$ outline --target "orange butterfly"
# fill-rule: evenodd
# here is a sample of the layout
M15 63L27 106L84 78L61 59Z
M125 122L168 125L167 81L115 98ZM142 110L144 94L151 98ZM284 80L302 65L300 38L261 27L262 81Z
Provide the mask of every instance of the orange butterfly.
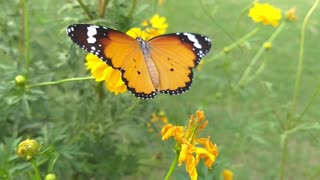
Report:
M119 70L122 74L122 78L126 85L128 90L137 97L144 99L150 99L154 97L157 92L175 95L182 93L189 89L192 83L193 74L192 70L198 65L200 61L209 51L211 47L211 40L207 37L199 34L189 33L177 33L161 35L146 41L139 37L135 39L124 33L106 27L88 24L75 24L70 26L65 30L69 36L78 46L87 51L94 54L106 63L115 69Z

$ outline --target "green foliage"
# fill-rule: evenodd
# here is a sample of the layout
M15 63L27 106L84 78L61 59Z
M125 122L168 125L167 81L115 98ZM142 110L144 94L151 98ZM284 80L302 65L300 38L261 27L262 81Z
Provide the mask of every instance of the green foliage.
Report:
M221 172L227 168L233 171L236 179L316 179L320 177L319 152L320 143L319 136L320 129L319 120L319 98L320 88L318 59L319 55L319 12L315 11L310 17L305 30L303 66L298 66L300 46L300 35L304 18L313 4L313 1L272 1L278 7L284 10L296 5L298 12L298 20L284 25L283 30L265 26L255 30L257 25L247 18L248 7L252 1L213 1L209 0L165 1L161 7L157 1L105 1L105 6L97 5L98 1L23 1L1 1L0 22L0 74L2 78L0 85L0 179L37 179L35 169L39 170L42 180L48 173L54 173L58 179L160 179L164 177L174 157L172 149L173 142L162 142L158 133L149 133L146 124L150 120L152 112L166 111L170 124L186 125L189 115L199 109L203 109L210 124L202 135L212 137L213 142L219 146L219 156L212 169L208 170L201 162L198 166L199 179L222 179ZM72 81L50 85L41 85L37 83L53 82L63 79L89 76L84 65L84 52L73 44L64 32L68 25L76 23L92 23L114 28L125 32L132 27L139 26L142 21L151 17L155 12L167 18L170 32L186 31L206 34L213 39L213 51L203 61L202 69L196 71L193 86L187 93L177 96L160 95L153 100L147 101L137 99L129 93L121 94L116 96L107 91L102 83L98 83L93 80ZM15 151L19 143L27 138L37 139L42 145L41 152L31 161L19 158ZM176 179L188 179L184 166L177 168L173 175ZM297 66L303 68L297 92L295 87ZM249 66L251 71L244 84L238 82ZM263 49L262 43L271 39L273 48L267 50ZM262 49L256 63L249 65L257 54ZM281 31L272 39L277 30ZM16 79L20 75L26 79Z

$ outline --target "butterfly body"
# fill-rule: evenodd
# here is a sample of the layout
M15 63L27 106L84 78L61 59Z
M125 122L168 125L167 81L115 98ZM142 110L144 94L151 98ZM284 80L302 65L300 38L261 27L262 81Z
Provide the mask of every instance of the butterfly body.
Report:
M69 26L66 31L72 40L83 49L94 54L106 63L115 69L119 70L122 74L122 78L126 85L128 90L137 97L144 99L150 99L154 97L157 92L173 95L182 93L189 89L192 83L193 74L192 70L197 66L200 61L209 51L211 47L211 40L207 37L199 34L189 33L177 33L161 35L148 40L143 40L141 37L133 38L119 31L101 26L86 24L75 24Z

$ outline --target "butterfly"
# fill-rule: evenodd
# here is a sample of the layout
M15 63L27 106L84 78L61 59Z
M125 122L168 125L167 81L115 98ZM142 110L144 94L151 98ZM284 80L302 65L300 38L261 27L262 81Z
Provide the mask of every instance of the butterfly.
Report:
M209 51L211 47L211 40L206 36L193 33L174 33L157 36L149 40L144 40L140 37L134 38L122 32L106 27L90 24L74 24L67 27L66 32L73 42L83 49L95 55L111 67L120 71L122 75L122 79L130 92L139 98L146 99L154 98L158 92L172 95L176 95L187 91L192 84L193 74L192 70L198 65L200 61Z

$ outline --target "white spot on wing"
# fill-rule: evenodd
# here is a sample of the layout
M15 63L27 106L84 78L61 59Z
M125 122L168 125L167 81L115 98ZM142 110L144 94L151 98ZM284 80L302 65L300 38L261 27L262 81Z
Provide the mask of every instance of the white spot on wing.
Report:
M186 35L188 39L193 42L194 47L198 48L199 49L203 48L202 47L198 40L195 36L195 35L188 33L184 33L185 37Z
M87 37L87 42L92 44L96 42L96 38L92 37L97 34L97 30L98 26L94 25L91 26L87 27L87 31L88 29L87 33L88 39Z

